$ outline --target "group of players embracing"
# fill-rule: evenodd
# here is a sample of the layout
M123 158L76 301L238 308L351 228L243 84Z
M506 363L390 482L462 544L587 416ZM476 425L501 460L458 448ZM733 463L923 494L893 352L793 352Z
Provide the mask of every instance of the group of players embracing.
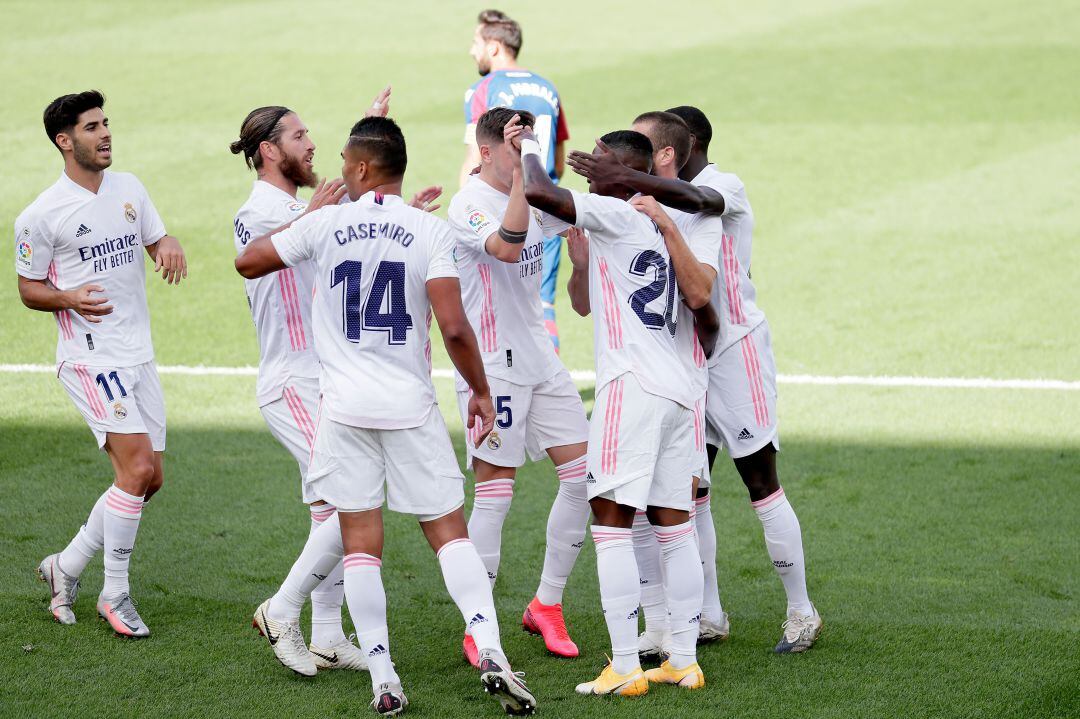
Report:
M387 87L343 142L341 179L319 182L314 172L315 146L298 114L284 106L260 107L248 114L232 147L259 177L234 221L235 266L244 279L260 345L257 402L272 433L297 459L312 523L308 539L281 587L255 610L254 623L282 664L305 676L335 668L369 671L375 712L394 716L409 705L391 659L382 571L383 507L416 516L464 621L463 654L508 714L531 714L538 702L503 652L493 596L500 560L502 526L511 505L517 468L547 455L554 464L559 487L548 517L545 556L535 595L521 621L557 657L579 656L562 616L563 591L589 529L595 544L600 593L612 660L595 679L576 685L579 694L643 695L654 682L695 690L705 685L696 645L728 637L730 626L719 599L709 476L719 446L730 453L763 525L768 552L787 592L788 611L777 653L805 651L817 638L823 622L807 596L800 526L777 478L776 384L769 329L749 277L753 216L741 180L708 163L711 124L693 106L644 113L628 129L605 134L592 153L571 152L566 162L589 181L589 193L559 188L545 168L529 112L502 107L487 110L475 124L481 164L450 202L448 223L429 213L442 188L426 188L406 203L401 196L408 156L402 130L390 119ZM146 317L142 262L127 263L129 278L106 266L91 290L56 271L41 238L54 237L49 253L81 259L86 249L66 236L81 230L48 224L41 197L16 223L16 264L26 305L58 313L60 377L112 460L118 476L67 549L44 559L38 569L51 588L54 617L71 624L80 573L95 552L105 547L107 587L98 608L118 634L149 635L127 592L127 564L144 503L161 484L164 414L147 329L137 366L128 362L120 326L106 340L114 354L103 363L88 334L111 325L119 312ZM59 189L91 205L126 183L139 192L140 244L170 273L186 273L186 261L133 176L104 172L111 158L90 157L75 148L91 115L101 138L103 100L91 108L69 101L70 123L45 127L66 159ZM591 419L547 332L539 293L544 239L565 234L572 267L568 288L574 311L594 319L596 391ZM475 475L475 502L466 520L464 482L432 385L430 326L434 317L456 372L458 407L466 428L468 465ZM144 439L136 482L121 453L133 432ZM132 295L104 311L89 295L122 287ZM80 168L98 173L99 192L67 188ZM313 609L310 645L299 628L300 611L310 597ZM34 230L27 263L18 243L27 226ZM347 638L341 622L346 601L357 634ZM118 394L111 413L98 406L109 389ZM301 187L316 188L307 203L296 196ZM642 670L641 659L659 660L659 667Z

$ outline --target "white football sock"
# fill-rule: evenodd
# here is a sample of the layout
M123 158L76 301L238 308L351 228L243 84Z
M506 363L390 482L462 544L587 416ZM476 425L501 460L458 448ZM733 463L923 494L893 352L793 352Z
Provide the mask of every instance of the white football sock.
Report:
M596 560L602 606L611 641L613 670L620 674L627 674L640 669L637 644L638 608L641 595L637 568L634 558L634 549L631 529L603 526L593 524L591 530L596 549Z
M367 659L373 691L377 692L380 684L390 682L401 682L393 666L390 654L386 610L386 598L381 576L381 560L371 555L360 553L351 553L343 559L345 589L349 610L355 626L364 630L357 633L357 640Z
M639 575L641 606L645 619L645 629L658 643L668 631L668 613L664 587L660 549L652 526L644 512L638 512L635 516L632 531L634 553Z
M540 584L535 595L540 603L547 605L561 604L564 589L584 542L590 512L585 481L586 455L555 467L560 485L550 511L547 524L545 557Z
M311 643L317 647L328 648L344 642L346 638L342 624L342 605L344 601L344 588L343 565L339 562L311 593L312 612L311 617ZM319 505L310 505L311 527L309 535L313 533L336 512L336 508L328 503Z
M669 527L654 527L664 567L665 585L671 630L670 661L674 668L683 669L696 662L696 650L702 601L703 577L700 558L694 534L694 524L689 522Z
M302 551L279 589L270 600L267 612L270 617L277 621L293 621L298 619L303 606L317 586L331 574L343 558L343 548L338 514L335 512L310 534Z
M787 597L788 613L795 611L804 615L813 615L813 610L807 591L805 577L805 565L800 524L794 511L783 492L781 488L769 496L752 504L762 524L768 552L773 564L783 583Z
M104 583L101 593L104 598L112 599L129 592L129 565L142 513L143 497L131 495L113 485L107 490L103 518L104 574Z
M711 493L695 499L695 515L694 520L699 552L702 562L704 580L702 618L719 623L723 613L718 587L716 555L717 551L717 544L714 520L711 510Z
M89 562L104 545L104 518L106 497L109 493L107 489L97 500L92 509L85 524L81 526L66 548L60 554L58 560L60 568L68 576L79 577Z
M482 581L485 573L484 564L470 539L462 538L449 541L439 549L437 555L448 592L460 611L466 624L466 632L472 636L478 650L492 649L502 653L497 616L495 610L490 584Z
M512 478L499 478L476 484L473 508L468 523L468 533L486 569L486 573L493 588L497 577L501 552L501 535L503 525L511 504L514 482Z

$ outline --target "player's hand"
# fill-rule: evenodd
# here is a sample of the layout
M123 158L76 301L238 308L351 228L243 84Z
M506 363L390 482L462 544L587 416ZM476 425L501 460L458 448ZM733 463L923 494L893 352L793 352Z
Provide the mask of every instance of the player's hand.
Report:
M575 269L587 270L589 262L589 243L588 236L583 229L572 227L567 230L566 236L568 252L572 265Z
M630 205L650 218L657 226L661 233L665 233L674 226L674 222L659 203L652 196L644 195L640 195L630 200Z
M174 237L166 235L156 243L154 272L162 272L162 279L171 284L179 284L181 280L187 278L187 266L185 254L178 240Z
M389 101L392 89L388 84L375 98L368 109L365 113L365 117L386 117L389 112Z
M443 188L440 186L430 186L416 193L410 201L409 205L415 208L420 209L426 212L433 212L441 207L441 204L431 204L435 200L442 195Z
M520 115L516 114L505 124L503 132L504 142L515 156L516 159L520 159L520 144L522 132L525 128L520 122Z
M472 393L468 403L468 416L467 427L472 430L479 422L480 432L474 446L478 448L491 432L494 426L495 412L490 395L480 395Z
M626 168L618 158L617 154L610 149L602 140L597 139L596 144L599 152L587 153L576 150L570 152L566 159L566 163L578 174L590 180L597 179L610 180Z
M338 204L347 190L341 177L328 182L325 178L320 181L308 204L305 214L308 214L328 205L334 205Z
M69 298L69 307L90 323L101 323L101 316L110 314L113 310L113 306L108 304L109 300L103 296L93 296L104 292L104 288L99 285L89 284L68 292Z
M520 148L521 140L536 140L536 137L532 127L525 126L521 126L521 130L517 137L517 147Z

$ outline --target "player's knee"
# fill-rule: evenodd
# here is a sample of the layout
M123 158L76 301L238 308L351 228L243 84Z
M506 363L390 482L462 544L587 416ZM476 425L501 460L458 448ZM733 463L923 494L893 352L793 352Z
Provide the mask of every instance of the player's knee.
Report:
M125 469L122 478L126 484L135 490L134 494L143 495L151 488L155 480L155 466L151 457L141 458L132 460ZM160 487L160 481L157 486Z

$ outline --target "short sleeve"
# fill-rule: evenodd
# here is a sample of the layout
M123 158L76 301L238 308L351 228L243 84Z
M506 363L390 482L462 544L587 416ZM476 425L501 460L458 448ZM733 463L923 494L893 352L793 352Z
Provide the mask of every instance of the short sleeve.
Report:
M486 242L499 228L501 224L497 214L489 208L474 202L468 202L460 209L452 208L450 215L450 222L455 232L458 243L467 249L478 254L486 252Z
M545 238L563 235L572 225L550 214L537 210L533 210L535 217L542 231Z
M39 223L32 217L20 216L16 221L14 229L15 270L18 274L29 279L38 280L44 279L48 276L49 268L53 258L53 238L50 233L42 231Z
M741 184L734 186L728 186L720 184L710 186L723 196L725 205L722 215L730 217L746 214L750 209L745 190L745 186Z
M167 234L164 224L146 189L139 180L135 178L139 193L139 202L138 221L143 246L150 246L156 243Z
M575 225L591 232L590 241L600 241L634 232L638 213L627 202L611 197L569 190L574 198L576 220Z
M687 235L684 239L692 252L700 263L709 265L719 274L719 258L721 251L723 236L723 222L719 217L712 215L697 214L692 216L692 220L687 226Z
M315 228L318 221L316 213L301 217L295 221L286 229L271 235L270 240L284 264L291 267L312 258L314 253L314 244L312 240L315 234ZM325 208L320 212L324 212L330 208Z
M459 274L453 257L454 247L454 238L450 226L446 223L439 220L439 225L432 238L425 281L441 278L458 278Z

